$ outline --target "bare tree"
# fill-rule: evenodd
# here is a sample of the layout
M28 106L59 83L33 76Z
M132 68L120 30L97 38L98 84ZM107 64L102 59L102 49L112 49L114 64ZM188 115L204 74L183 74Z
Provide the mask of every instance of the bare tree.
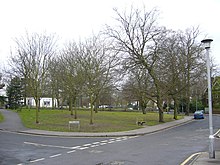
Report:
M174 119L177 119L177 113L179 104L178 101L179 101L178 98L179 95L181 90L182 90L187 87L182 85L181 84L181 79L180 77L182 69L181 65L179 58L180 58L179 49L179 42L176 32L171 31L169 36L167 36L166 40L162 44L162 53L163 59L161 59L161 61L160 66L165 70L164 75L165 79L164 83L166 84L166 100L168 100L172 99L174 102ZM169 101L168 101L169 103L171 102Z
M0 90L2 90L3 89L5 85L2 81L2 74L0 70ZM0 106L1 108L4 103L5 103L6 99L5 97L0 95Z
M1 89L6 85L4 83L0 83L0 88ZM0 73L0 82L2 81L2 73Z
M82 51L79 62L80 66L81 66L84 79L84 93L88 94L88 95L90 99L90 112L91 110L90 124L94 124L94 110L95 104L100 95L101 92L105 89L112 85L112 83L114 80L113 74L114 75L116 71L116 69L115 69L118 64L119 60L117 58L117 53L116 53L107 47L105 43L100 37L101 36L94 36L90 39L86 40L87 41L83 44Z
M61 79L63 88L62 89L67 96L68 96L69 106L69 110L71 111L71 115L73 115L73 107L75 107L76 97L80 95L78 94L82 93L82 89L84 80L82 77L82 70L80 66L79 59L81 55L80 49L80 45L78 45L74 42L70 42L70 43L66 45L66 46L63 50L60 57L59 58L59 64L61 69L59 71L59 75ZM74 115L75 119L77 119L77 112L76 108L75 108Z
M63 88L61 79L60 70L62 70L62 68L60 68L60 64L59 59L58 57L55 57L50 60L49 68L48 85L50 87L49 92L49 94L52 98L52 109L54 109L56 107L60 107L61 93L61 91ZM55 107L55 99L56 97L57 104Z
M174 119L177 119L177 109L178 111L180 101L183 97L188 98L187 102L189 106L190 101L192 87L197 83L199 78L204 76L205 72L205 62L203 56L201 52L200 43L196 42L198 35L198 29L191 28L193 29L188 29L186 34L180 31L169 31L168 35L160 43L160 53L159 71L158 73L164 74L160 76L165 88L163 89L164 96L164 100L170 100L170 99L174 101Z
M45 81L47 77L49 62L50 58L54 55L56 50L55 39L54 35L40 34L34 33L30 35L27 32L25 36L20 38L16 38L15 43L16 41L16 49L15 53L11 56L10 64L11 68L11 70L14 74L22 77L25 81L26 87L26 91L29 91L30 96L33 96L36 104L36 123L39 123L39 102L42 95L43 89L45 86Z
M197 40L199 36L200 32L198 27L196 28L190 28L185 30L187 31L183 32L179 32L179 40L181 60L182 72L183 70L182 79L186 81L184 81L185 90L185 94L184 94L187 101L186 114L187 115L189 115L190 103L191 88L194 84L196 79L200 77L205 74L205 61L204 54L202 54L202 50L200 44Z
M112 28L108 25L106 32L108 36L114 39L115 43L117 49L125 53L125 57L128 62L128 66L131 70L134 67L140 66L140 68L144 67L146 69L152 80L155 88L155 92L154 97L152 95L152 101L155 101L159 110L159 121L162 122L164 121L163 117L162 100L162 95L161 90L163 87L158 74L156 65L159 59L158 53L159 49L158 45L158 41L162 39L166 33L166 29L164 28L158 27L156 22L157 18L157 11L153 10L149 12L143 11L137 9L137 10L132 9L129 14L124 13L122 16L116 9L115 11L117 15L117 22L119 23L118 28Z
M152 85L150 82L150 77L146 69L142 68L134 68L128 73L128 77L125 84L124 83L123 89L124 97L131 101L138 101L139 108L142 110L143 114L146 114L146 109L148 101L153 99L152 97L151 99L152 89Z

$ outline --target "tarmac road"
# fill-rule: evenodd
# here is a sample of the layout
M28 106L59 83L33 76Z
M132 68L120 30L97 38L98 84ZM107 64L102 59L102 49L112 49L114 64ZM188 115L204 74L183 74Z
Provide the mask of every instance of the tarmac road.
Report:
M20 120L15 119L16 122L0 123L0 145L1 145L0 152L0 164L27 164L31 163L38 164L62 164L69 165L67 164L94 165L115 165L124 164L128 165L133 164L138 165L147 164L154 165L166 164L173 165L179 164L185 160L188 157L194 153L207 151L208 143L208 135L209 133L207 116L205 120L185 121L186 124L176 127L171 127L171 125L166 125L168 129L164 130L164 126L161 125L162 130L156 132L151 130L152 133L146 131L143 135L144 130L140 129L140 133L138 136L138 131L134 132L133 136L122 136L122 134L118 134L117 137L78 137L72 138L73 134L70 136L61 137L57 132L53 133L53 137L49 136L40 136L24 134L17 134L18 129L22 130L18 132L28 132L28 130L18 124L14 128L13 125ZM215 116L213 119L215 132L220 124L219 116ZM58 134L60 136L54 136L54 134ZM9 116L14 119L12 114ZM5 110L2 110L5 115Z

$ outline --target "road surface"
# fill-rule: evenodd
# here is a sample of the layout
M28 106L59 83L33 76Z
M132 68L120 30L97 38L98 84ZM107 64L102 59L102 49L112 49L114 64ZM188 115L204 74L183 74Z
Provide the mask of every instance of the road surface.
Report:
M196 120L187 124L152 134L148 134L143 136L120 137L94 138L75 138L53 137L27 135L1 131L0 134L0 164L3 165L13 164L20 165L28 164L51 165L129 165L141 165L145 164L154 165L165 165L163 164L175 165L179 164L192 154L197 152L208 151L209 140L208 117L203 120ZM220 126L220 117L214 115L213 119L215 132ZM219 141L217 138L216 144L218 147Z

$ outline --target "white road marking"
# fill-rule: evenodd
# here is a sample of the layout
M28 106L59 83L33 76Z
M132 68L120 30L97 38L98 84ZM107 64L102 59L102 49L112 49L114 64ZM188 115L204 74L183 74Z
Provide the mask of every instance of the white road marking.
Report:
M58 154L50 156L50 158L54 158L55 157L61 156L63 154Z
M116 142L114 141L109 141L108 143L110 144Z
M214 135L214 137L218 136L218 135L220 132L220 128ZM216 137L218 138L220 137Z
M95 143L91 143L94 144L99 144L101 142L93 142Z
M72 150L67 152L68 154L71 153L75 152L77 150Z
M29 162L32 163L40 161L45 160L45 158L41 158L39 159L37 159L35 160Z
M100 145L104 145L108 143L100 143Z
M88 152L92 153L102 153L104 151L92 150Z
M106 144L110 144L115 142L119 142L123 140L126 140L138 137L139 136L134 136L130 137L124 136L125 137L120 137L112 139L104 140L99 142L95 142L90 144L85 144L81 146L67 147L63 146L49 145L37 143L28 142L24 142L24 144L26 144L38 146L51 147L67 149L73 149L84 150L90 148L98 147ZM30 161L30 163L32 163L44 160L46 158L41 158L39 159L38 159ZM61 154L55 154L57 155L53 155L48 158L52 158L57 157L63 155ZM77 151L75 150L71 150L65 153L69 154ZM19 164L17 165L21 165L23 164ZM93 151L94 150L90 151L93 152Z
M71 149L77 149L81 147L82 146L76 146L74 147L69 148Z
M84 150L90 148L88 147L82 147L80 148L77 149Z
M100 145L92 145L89 147L93 148L98 146Z
M116 141L116 142L123 141L119 139L117 140Z
M140 137L138 136L130 136L132 137L127 137L130 139Z
M36 146L49 147L59 148L68 149L72 149L72 147L59 146L53 145L49 145L37 143L28 142L24 142L24 144L27 144Z

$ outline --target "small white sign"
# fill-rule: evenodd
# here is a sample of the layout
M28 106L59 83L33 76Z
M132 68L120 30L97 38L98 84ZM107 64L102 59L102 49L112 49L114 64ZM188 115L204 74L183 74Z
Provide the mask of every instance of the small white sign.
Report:
M69 121L69 124L79 124L81 122L77 121Z
M80 121L69 121L69 131L71 129L71 125L78 125L78 130L80 130Z

